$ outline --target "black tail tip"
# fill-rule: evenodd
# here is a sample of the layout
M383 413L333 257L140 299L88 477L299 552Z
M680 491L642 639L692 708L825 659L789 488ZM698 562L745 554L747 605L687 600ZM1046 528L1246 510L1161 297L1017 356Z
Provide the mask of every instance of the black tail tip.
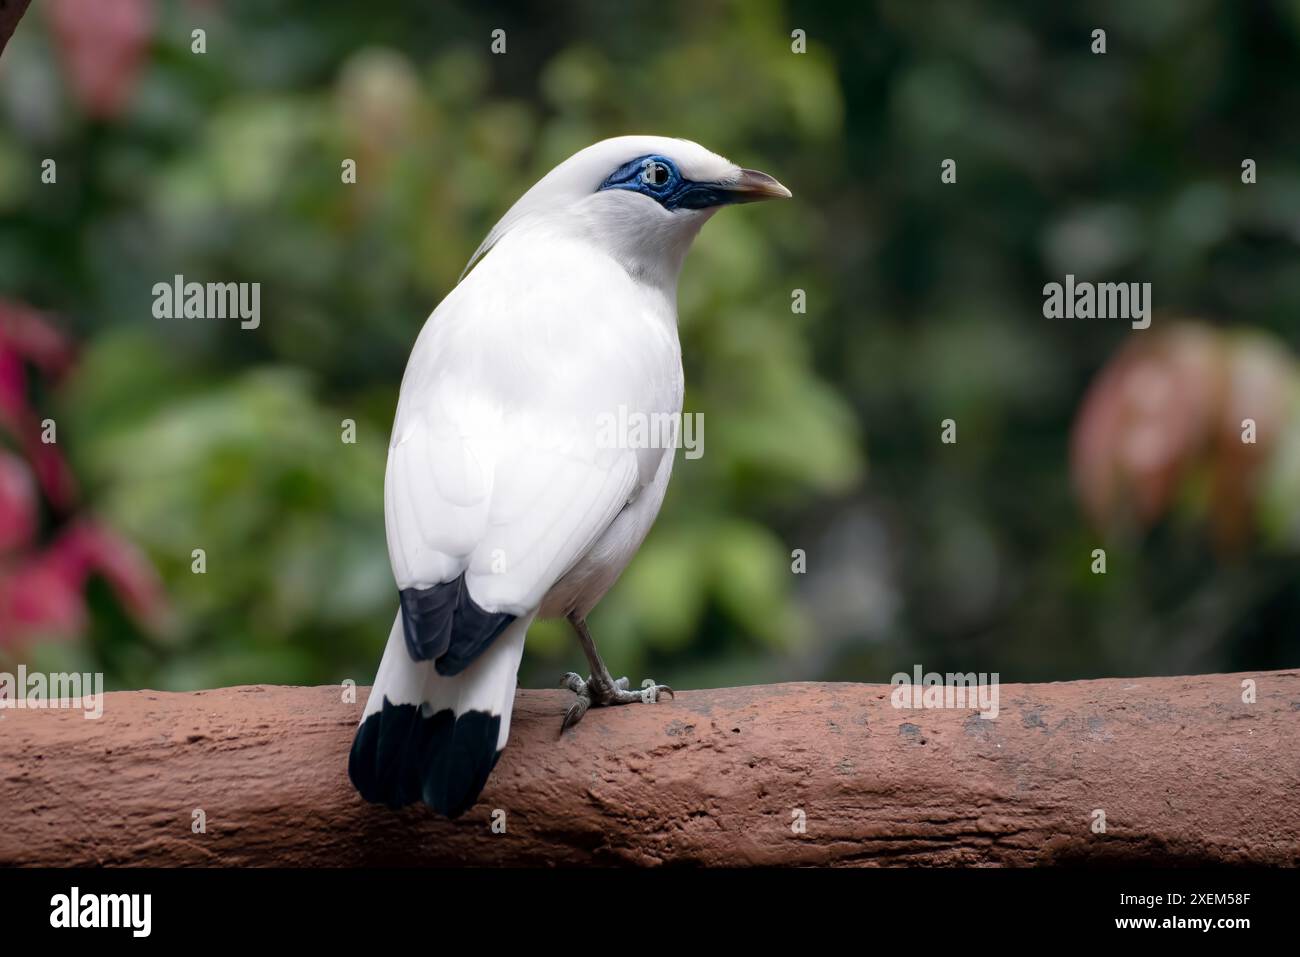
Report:
M349 760L349 778L365 800L395 809L420 801L449 819L458 817L474 805L501 753L497 748L501 717L481 711L469 711L458 716L450 709L427 713L415 704L395 705L385 698L381 710L368 716L357 730Z

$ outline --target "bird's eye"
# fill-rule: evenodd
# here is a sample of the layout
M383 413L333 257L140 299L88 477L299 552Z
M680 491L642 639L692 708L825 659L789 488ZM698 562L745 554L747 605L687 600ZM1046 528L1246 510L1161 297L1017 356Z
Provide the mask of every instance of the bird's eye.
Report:
M659 187L665 185L669 180L671 175L669 169L665 164L654 161L647 161L643 170L642 179L648 186Z

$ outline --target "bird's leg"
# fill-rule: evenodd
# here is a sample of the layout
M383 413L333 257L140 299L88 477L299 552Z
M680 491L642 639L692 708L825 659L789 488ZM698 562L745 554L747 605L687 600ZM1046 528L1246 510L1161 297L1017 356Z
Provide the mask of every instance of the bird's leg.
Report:
M566 617L575 630L591 669L591 674L585 681L576 673L567 673L562 680L562 685L575 693L578 698L566 713L561 729L561 733L579 722L590 707L612 706L636 702L654 703L661 692L676 697L670 687L650 682L641 690L630 690L628 678L613 679L598 652L585 620L573 612Z

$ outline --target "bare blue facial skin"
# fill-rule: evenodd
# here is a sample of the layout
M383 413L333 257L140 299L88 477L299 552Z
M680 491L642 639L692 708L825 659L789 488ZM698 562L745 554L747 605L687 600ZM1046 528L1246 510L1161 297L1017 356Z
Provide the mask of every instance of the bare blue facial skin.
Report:
M649 197L670 211L681 209L702 209L746 201L744 196L717 183L699 182L684 178L674 163L666 157L651 154L633 160L617 169L602 183L600 190L622 189L640 193Z

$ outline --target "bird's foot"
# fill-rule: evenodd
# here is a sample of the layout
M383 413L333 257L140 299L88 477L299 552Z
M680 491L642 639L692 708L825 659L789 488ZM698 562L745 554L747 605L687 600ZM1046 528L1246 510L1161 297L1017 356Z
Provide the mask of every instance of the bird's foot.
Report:
M562 687L566 687L577 695L577 699L565 714L561 734L578 723L590 708L620 705L638 702L655 703L661 693L666 693L671 697L676 697L669 686L657 684L648 679L640 690L629 690L629 678L623 677L611 682L593 676L585 680L577 674L570 672L565 675L561 682Z

